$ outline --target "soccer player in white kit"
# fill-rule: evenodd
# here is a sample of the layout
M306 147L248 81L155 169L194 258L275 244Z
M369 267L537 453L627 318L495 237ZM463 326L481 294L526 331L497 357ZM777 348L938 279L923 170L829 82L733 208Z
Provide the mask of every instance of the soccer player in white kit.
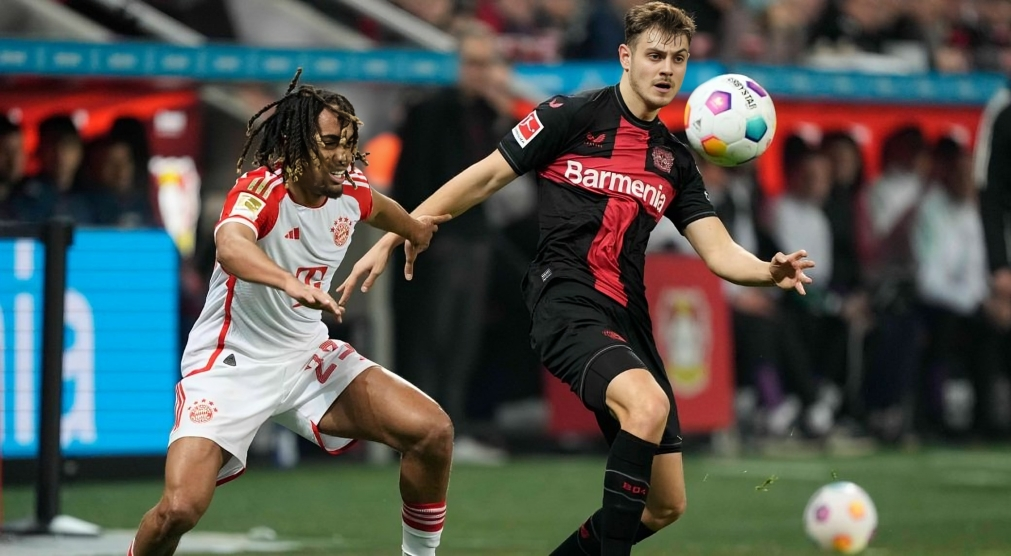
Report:
M433 556L441 535L452 454L453 426L444 411L420 390L360 354L348 343L329 338L320 311L342 315L343 310L327 292L359 222L409 238L411 260L428 246L438 225L450 216L412 218L400 205L370 188L364 175L353 164L365 157L357 150L359 121L345 96L306 85L296 87L301 69L283 97L251 117L239 169L257 135L261 138L252 158L256 168L241 175L229 193L215 231L217 258L204 308L190 334L181 362L182 377L176 389L175 421L167 454L164 494L158 504L144 515L128 554L132 556L172 555L182 535L193 528L208 508L216 486L239 476L245 469L247 450L258 428L268 420L277 421L335 455L359 438L384 443L402 453L400 482L403 524L402 553L411 556ZM256 129L253 123L271 107L275 111Z

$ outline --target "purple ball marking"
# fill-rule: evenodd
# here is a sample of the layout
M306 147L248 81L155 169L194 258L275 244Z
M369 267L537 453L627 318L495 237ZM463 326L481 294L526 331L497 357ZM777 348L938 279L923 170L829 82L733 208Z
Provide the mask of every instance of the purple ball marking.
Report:
M765 98L769 94L757 83L753 81L747 81L747 87L751 89L760 96Z
M829 515L829 508L823 505L817 508L815 515L817 522L823 522L827 520Z
M712 93L705 103L706 105L713 114L719 114L730 109L731 107L731 96L729 92L717 91Z

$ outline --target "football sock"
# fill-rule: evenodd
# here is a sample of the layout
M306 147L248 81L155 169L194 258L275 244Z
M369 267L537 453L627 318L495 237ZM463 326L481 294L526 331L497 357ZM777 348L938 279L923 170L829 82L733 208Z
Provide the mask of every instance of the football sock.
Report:
M602 510L598 510L550 554L550 556L598 556L601 552L601 547L599 534L602 516ZM640 522L636 535L633 540L633 544L637 544L655 534L656 532Z
M601 526L599 531L602 556L628 556L636 538L648 492L653 459L658 445L635 436L622 429L617 435L611 447L605 470Z
M633 541L633 544L637 544L648 538L657 532L647 527L644 523L640 523Z
M446 502L432 503L411 504L404 502L402 510L403 533L402 548L403 554L407 556L436 556L436 549L440 543L446 512Z
M597 556L601 554L600 538L599 534L603 509L598 510L556 548L549 556Z

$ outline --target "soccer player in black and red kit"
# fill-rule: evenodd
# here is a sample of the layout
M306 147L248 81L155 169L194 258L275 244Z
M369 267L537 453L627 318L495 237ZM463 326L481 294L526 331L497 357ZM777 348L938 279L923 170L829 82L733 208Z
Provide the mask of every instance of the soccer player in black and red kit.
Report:
M532 320L531 343L550 372L570 386L595 416L610 446L604 477L602 506L551 554L559 555L629 555L633 545L681 517L686 507L679 423L671 385L653 339L643 277L647 239L663 215L673 221L714 273L731 282L754 286L777 286L804 294L805 269L814 266L803 251L778 255L766 263L735 244L713 210L689 149L676 139L658 118L659 111L673 100L684 78L695 23L683 11L665 2L651 2L631 8L625 16L625 42L617 51L624 71L618 85L573 96L556 96L541 104L501 141L496 151L450 180L416 209L415 214L459 214L479 203L523 173L534 170L538 176L540 238L538 252L522 285ZM363 276L362 291L367 291L403 238L388 233L357 264L340 288L342 304ZM413 274L414 248L408 243L407 279Z

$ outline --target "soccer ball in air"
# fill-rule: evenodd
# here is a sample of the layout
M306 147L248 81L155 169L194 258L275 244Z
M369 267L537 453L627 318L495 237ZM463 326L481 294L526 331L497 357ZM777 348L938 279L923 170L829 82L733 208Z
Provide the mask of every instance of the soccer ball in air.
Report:
M807 535L821 548L844 554L856 554L865 549L873 536L877 525L877 512L872 500L862 488L851 482L835 482L826 485L817 490L810 499L804 511L804 524Z
M720 166L736 166L755 159L765 151L773 139L776 126L776 113L771 97L755 80L741 74L723 74L704 82L693 91L686 104L684 119L686 135L692 147L705 159Z

